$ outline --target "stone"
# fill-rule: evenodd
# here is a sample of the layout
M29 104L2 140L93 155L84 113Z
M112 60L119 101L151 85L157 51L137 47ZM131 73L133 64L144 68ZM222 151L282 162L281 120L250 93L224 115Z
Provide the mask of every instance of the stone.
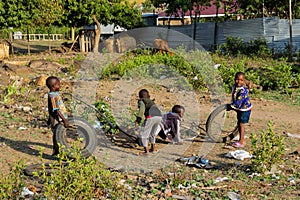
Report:
M34 82L35 82L35 85L38 86L46 86L46 79L49 77L47 76L44 75L37 77Z

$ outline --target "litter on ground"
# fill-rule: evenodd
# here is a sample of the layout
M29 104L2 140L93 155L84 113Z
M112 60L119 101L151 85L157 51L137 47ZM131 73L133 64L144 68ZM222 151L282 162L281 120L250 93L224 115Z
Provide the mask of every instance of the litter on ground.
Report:
M226 154L225 157L232 158L240 160L243 160L247 158L252 158L252 155L248 152L244 150L234 150L236 151L231 151Z

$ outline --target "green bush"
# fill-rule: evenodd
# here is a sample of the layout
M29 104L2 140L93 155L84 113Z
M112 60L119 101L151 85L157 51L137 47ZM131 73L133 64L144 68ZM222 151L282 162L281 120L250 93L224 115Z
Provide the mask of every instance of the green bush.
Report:
M234 56L241 54L244 54L244 51L246 47L246 45L243 41L243 39L239 38L231 37L231 36L226 38L226 42L219 46L217 52L218 53L223 55L227 55Z
M218 47L217 53L223 55L233 56L242 55L240 54L245 55L253 57L269 57L272 55L270 49L268 48L266 40L263 38L259 38L251 40L248 42L244 42L242 38L237 37L233 37L231 36L226 38L226 42L222 44Z
M72 160L68 159L63 153L59 155L59 160L53 164L53 173L49 175L45 169L44 170L41 175L35 174L43 180L44 184L44 196L49 199L88 199L99 198L99 196L105 197L109 197L113 199L118 198L122 196L122 186L119 186L120 174L113 172L104 169L104 165L98 162L94 157L82 158L80 155L80 150L76 151ZM63 160L67 160L68 165L63 165Z
M226 56L225 57L216 59L217 62L221 63L221 67L219 67L219 71L223 81L225 87L227 92L229 93L234 82L234 77L236 72L240 71L245 72L246 79L252 81L256 84L261 86L265 90L278 90L286 93L288 87L289 87L294 79L292 75L292 68L291 64L285 61L278 61L270 59L252 59L248 57L243 56L239 56L235 58L230 58Z
M72 155L72 159L67 156L68 152L63 151L58 155L58 159L49 165L43 164L42 152L40 152L42 167L38 169L40 171L33 172L34 177L42 186L41 193L35 195L35 199L108 199L123 199L127 194L121 183L120 185L121 174L116 172L112 172L106 169L103 164L98 162L95 157L82 158L80 154L81 150L74 142L74 151ZM14 166L9 175L0 178L1 189L0 192L0 199L20 199L20 194L22 190L28 183L28 179L23 174L24 162L17 162ZM61 147L63 150L64 146Z
M281 157L284 152L285 146L283 137L279 135L276 135L273 129L273 127L272 122L268 122L268 130L263 132L258 136L255 134L251 134L250 138L251 140L251 146L253 150L253 158L251 159L253 166L254 170L258 172L263 173L271 170L272 166L278 164L282 161Z
M12 167L10 173L6 176L1 176L0 181L0 188L1 186L0 193L0 199L18 199L21 191L24 186L25 186L25 181L23 177L22 179L23 175L24 161L20 161L13 166Z
M113 76L111 75L116 75L122 77L127 75L138 68L144 67L148 65L155 65L166 66L174 69L173 74L166 74L169 77L177 75L174 72L178 73L187 79L188 83L191 84L194 89L202 89L206 88L202 75L199 70L195 66L188 62L185 54L179 52L171 56L169 53L155 53L151 50L145 50L138 50L137 52L125 54L122 59L107 66L102 74L103 78L108 78ZM159 69L147 68L143 68L144 73L139 73L139 75L144 75L146 76L150 74L154 76L151 78L160 78L155 76L156 75L162 74L162 71L149 71L152 70L167 70L162 67ZM204 61L205 57L200 55L199 61ZM197 76L199 78L196 80L193 78ZM202 60L201 59L202 56L204 59ZM168 69L168 73L171 71Z
M102 99L101 99L93 105L95 105L95 107L99 113L97 113L97 118L100 122L104 131L108 133L113 134L119 131L118 130L113 128L117 126L117 123L111 111L110 107L111 106L107 103ZM111 124L111 127L108 123L108 120ZM99 114L100 113L102 114Z
M261 68L257 70L261 78L260 86L261 84L265 90L271 89L272 90L286 90L291 83L292 79L291 66L287 64L279 63L277 64L279 65L271 66L269 65Z

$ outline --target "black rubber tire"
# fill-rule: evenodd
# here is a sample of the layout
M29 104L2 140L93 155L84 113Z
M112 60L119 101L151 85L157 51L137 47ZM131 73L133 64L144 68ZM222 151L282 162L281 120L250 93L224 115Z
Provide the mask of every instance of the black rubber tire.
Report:
M222 105L221 105L211 112L206 122L206 132L209 138L215 142L225 142L234 138L239 134L238 129L236 116L236 112L234 110L230 109L230 105L228 104L224 104ZM227 119L230 114L230 119Z
M81 153L82 158L83 157L90 157L96 148L98 141L97 143L97 138L95 130L87 121L79 117L71 117L67 119L69 120L70 125L74 125L78 128L75 131L76 133L72 135L80 136L79 137L83 138L83 145ZM59 124L56 130L56 140L60 145L65 146L65 149L71 152L72 152L71 145L68 143L66 135L70 131L63 126L63 124ZM67 155L71 157L73 156L71 155Z
M37 172L39 176L40 175L43 173L43 164L45 165L45 170L48 176L49 175L53 174L53 169L54 171L56 166L57 168L59 165L60 164L55 164L57 165L53 167L50 165L56 165L52 163L39 163L41 164L35 164L29 165L24 168L24 174L28 176L34 176L34 173ZM61 164L64 166L66 166L70 163L64 162Z

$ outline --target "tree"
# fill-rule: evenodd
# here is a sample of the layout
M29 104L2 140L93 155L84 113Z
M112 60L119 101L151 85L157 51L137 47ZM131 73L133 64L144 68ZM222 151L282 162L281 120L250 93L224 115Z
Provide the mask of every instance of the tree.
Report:
M57 0L40 0L40 2L38 6L39 12L36 17L35 24L39 26L47 28L46 29L48 34L49 46L49 53L51 53L51 43L49 30L51 26L55 25L60 24L61 19L63 14L63 7L62 2L61 2Z
M155 8L151 1L152 0L147 0L143 2L142 5L142 12L146 13L147 12L154 12L155 10Z
M259 1L255 0L238 0L239 6L239 12L244 14L247 18L254 18L266 16L266 17L271 16L277 16L281 18L288 19L289 17L289 6L288 1L270 0ZM300 2L295 0L292 1L293 14L293 18L299 18L300 16Z
M181 20L184 25L184 18L186 13L189 12L190 14L191 20L193 12L195 14L195 18L193 19L197 20L197 15L199 14L200 16L201 11L205 9L206 7L210 6L210 0L176 0L175 2L172 0L150 0L156 8L161 8L165 10L168 16L173 15L177 17L181 17Z
M6 1L1 1L2 7L4 9L0 9L0 16L1 14L0 23L0 27L3 28L13 27L14 28L22 28L26 27L27 29L27 34L29 34L29 28L33 26L36 19L38 18L39 10L38 8L39 2L38 0L4 0ZM29 42L28 42L28 54L30 54L30 46ZM28 35L28 41L29 41L29 37Z
M64 15L63 20L65 24L74 27L80 27L85 25L96 24L97 28L95 32L95 38L93 50L94 52L98 52L98 48L101 32L101 24L105 25L112 24L118 25L128 29L140 25L142 22L141 14L137 7L133 4L131 4L126 0L82 0L78 2L77 0L66 0L64 3L64 8L65 12Z

